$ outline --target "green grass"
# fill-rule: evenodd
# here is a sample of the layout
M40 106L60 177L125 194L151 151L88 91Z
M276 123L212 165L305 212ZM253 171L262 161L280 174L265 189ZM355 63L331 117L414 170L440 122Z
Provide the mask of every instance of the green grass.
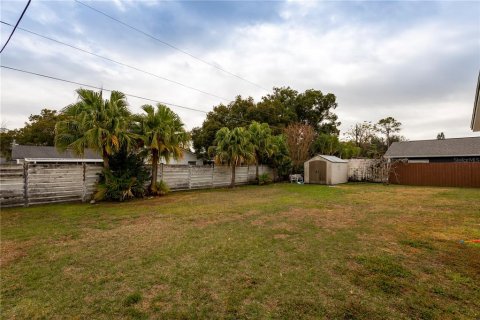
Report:
M62 318L127 319L259 319L476 319L480 318L480 247L459 241L480 238L480 189L429 188L359 184L351 184L334 187L307 185L276 184L272 185L174 193L161 198L123 203L64 204L5 209L1 213L1 319L39 319Z

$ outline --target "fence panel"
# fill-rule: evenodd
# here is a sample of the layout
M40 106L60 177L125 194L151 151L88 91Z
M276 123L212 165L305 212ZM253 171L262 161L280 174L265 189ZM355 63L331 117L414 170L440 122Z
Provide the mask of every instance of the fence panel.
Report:
M480 163L456 162L450 162L448 163L396 163L392 165L389 176L389 182L395 184L426 186L461 187L480 187Z
M0 165L0 203L2 207L72 201L89 201L95 189L102 167L101 165L68 163L69 164L39 164L27 163L23 165ZM209 188L229 186L231 181L231 167L223 166L198 166L176 165L158 165L158 181L164 180L173 191L179 190ZM255 181L255 166L242 166L236 168L236 185L240 185ZM259 166L259 174L266 173L272 175L272 169L266 166Z
M5 207L23 205L24 203L24 168L22 164L18 165L0 165L0 206Z

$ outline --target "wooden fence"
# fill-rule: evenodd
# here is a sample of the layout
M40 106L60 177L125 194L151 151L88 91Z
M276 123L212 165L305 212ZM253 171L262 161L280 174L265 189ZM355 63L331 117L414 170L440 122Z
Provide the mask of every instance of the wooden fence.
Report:
M413 185L422 186L466 187L480 187L480 163L456 162L451 162L447 163L396 163L392 165L389 176L389 182L395 184Z
M102 169L101 165L91 164L40 164L26 163L18 165L0 165L0 207L6 207L59 202L78 201L89 201L95 189L99 174ZM160 164L158 172L158 180L164 180L173 191L178 190L224 187L230 185L231 177L231 168L222 166L198 166L176 165L164 165ZM255 181L255 166L242 166L236 168L236 185L246 184ZM266 173L272 176L272 169L266 166L259 166L259 174Z

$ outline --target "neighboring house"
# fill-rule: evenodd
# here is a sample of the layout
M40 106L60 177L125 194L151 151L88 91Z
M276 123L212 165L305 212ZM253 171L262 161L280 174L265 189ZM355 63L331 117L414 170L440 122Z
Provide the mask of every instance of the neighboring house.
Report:
M348 180L348 161L339 158L335 156L325 155L317 155L304 163L304 182L312 184L325 184L332 185L342 183L346 183Z
M12 145L12 160L16 161L19 164L26 162L41 163L102 163L103 161L101 157L94 151L89 149L85 150L84 156L79 156L68 150L64 152L61 152L56 148L52 146L40 146L18 145Z
M474 103L472 118L471 123L471 128L474 132L476 131L480 131L480 71L478 79Z
M197 157L194 153L189 150L184 149L183 152L183 157L177 161L171 158L168 164L171 165L203 165L203 160L197 158ZM165 160L161 159L160 163L167 164Z
M399 142L393 142L385 154L384 157L390 160L408 160L408 163L425 163L458 162L480 162L480 137L468 137L464 138L456 138L440 140L426 140Z

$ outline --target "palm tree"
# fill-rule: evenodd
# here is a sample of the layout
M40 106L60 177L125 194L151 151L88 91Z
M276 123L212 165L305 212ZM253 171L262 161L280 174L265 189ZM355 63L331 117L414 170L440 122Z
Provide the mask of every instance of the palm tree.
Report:
M102 91L96 92L92 90L82 89L76 90L79 98L79 101L64 108L61 112L66 116L66 120L60 121L56 124L55 131L55 146L61 150L70 149L77 154L83 155L86 148L90 148L100 153L103 159L104 169L109 169L109 156L119 151L121 147L125 147L129 148L135 137L129 130L130 119L131 115L127 103L125 95L118 91L112 91L110 95L110 99L103 100Z
M215 151L216 155L215 157L217 162L225 162L232 167L231 183L230 187L233 188L235 185L235 168L243 162L247 162L247 163L255 158L254 148L251 142L251 137L249 132L242 127L237 127L231 130L225 127L216 132L216 146Z
M161 104L157 104L156 109L150 105L145 105L141 107L146 112L139 117L140 133L145 146L150 150L152 163L152 171L150 189L151 194L157 194L158 161L163 158L168 163L171 158L177 160L183 157L183 149L187 147L189 137L178 115L166 106Z
M263 123L261 124L255 121L249 126L248 130L250 134L252 143L254 150L256 170L256 180L258 183L259 175L259 165L262 157L264 156L271 157L276 150L276 145L273 143L272 138L271 129L267 123Z

